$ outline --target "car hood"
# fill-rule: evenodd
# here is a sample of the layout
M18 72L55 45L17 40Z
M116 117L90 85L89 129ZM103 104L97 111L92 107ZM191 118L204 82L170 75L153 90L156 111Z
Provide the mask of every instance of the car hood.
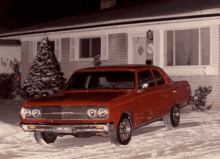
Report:
M36 99L29 100L29 101L24 104L26 105L66 105L81 105L96 104L100 104L105 103L122 95L128 93L126 92L79 92L75 93L62 93L55 95L47 97L43 97Z

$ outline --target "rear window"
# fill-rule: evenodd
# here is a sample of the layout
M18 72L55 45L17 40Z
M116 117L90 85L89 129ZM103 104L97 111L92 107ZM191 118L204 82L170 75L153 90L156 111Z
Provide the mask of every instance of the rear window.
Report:
M161 85L165 84L165 81L161 75L157 70L153 70L153 72L156 82L158 86Z

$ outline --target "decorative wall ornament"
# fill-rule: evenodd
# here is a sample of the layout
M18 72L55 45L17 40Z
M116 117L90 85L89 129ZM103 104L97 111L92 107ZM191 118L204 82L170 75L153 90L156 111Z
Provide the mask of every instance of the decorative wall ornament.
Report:
M153 40L153 33L150 29L147 33L147 37L149 40Z
M141 56L143 54L144 50L142 46L140 46L138 50L138 52Z
M147 51L150 55L151 54L154 52L154 45L151 43L150 42L147 46Z
M134 42L137 43L138 43L139 39L139 37L133 37Z

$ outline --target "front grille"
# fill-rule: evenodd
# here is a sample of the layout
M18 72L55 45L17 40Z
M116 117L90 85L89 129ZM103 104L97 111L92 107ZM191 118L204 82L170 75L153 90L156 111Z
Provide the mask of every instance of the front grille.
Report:
M34 119L51 120L85 120L92 119L88 116L87 111L91 106L36 106L30 107L26 106L26 108L28 108L32 110L35 109L40 109L41 113L41 117L37 118L32 117L34 116L28 117L26 118L28 119ZM105 119L107 118L102 118L98 116L96 119ZM104 106L98 106L99 108L102 107L106 107Z
M54 119L58 120L62 119L61 112L61 107L59 106L46 106L48 107L43 107L41 112L42 116L41 118L44 119Z
M51 106L49 107L43 107L42 112L42 119L47 119L52 120L50 119L61 120L69 120L67 119L75 120L82 119L86 120L90 118L88 116L87 113L88 107L84 107L76 106L72 107L68 106Z

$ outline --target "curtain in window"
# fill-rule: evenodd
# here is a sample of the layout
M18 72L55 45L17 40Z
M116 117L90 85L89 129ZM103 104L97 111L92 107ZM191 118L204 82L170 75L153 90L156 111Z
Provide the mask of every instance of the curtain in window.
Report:
M210 28L201 28L201 65L209 65L210 63Z
M183 65L198 65L199 63L199 52L198 48L199 46L199 29L190 29L188 30L179 30L175 31L175 43L176 47L175 52L176 57L175 60L175 64L176 66Z
M201 60L201 65L209 65L210 63L210 28L201 28L200 30L198 29L177 30L173 31L166 31L164 36L165 44L164 49L165 47L165 66L178 66L195 65L199 65L199 56ZM199 46L199 41L200 43L200 49Z

